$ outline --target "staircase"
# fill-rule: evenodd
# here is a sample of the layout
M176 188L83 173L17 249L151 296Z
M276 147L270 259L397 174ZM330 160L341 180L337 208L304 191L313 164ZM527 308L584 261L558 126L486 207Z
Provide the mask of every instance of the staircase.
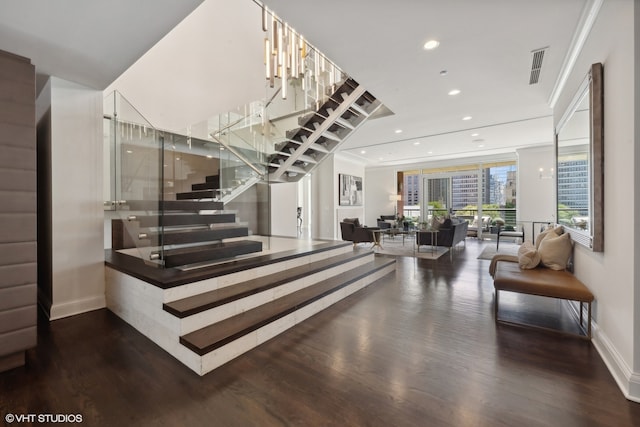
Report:
M198 374L203 375L252 349L395 270L395 258L377 257L372 251L354 251L350 242L327 242L315 244L310 250L265 255L221 265L221 272L218 276L196 281L152 284L111 267L107 269L107 306L114 312Z
M225 211L223 202L216 200L219 196L219 176L206 176L206 182L192 185L192 191L175 194L177 200L155 201L128 201L130 211L143 211L143 214L133 214L128 217L133 229L137 231L138 247L158 247L149 252L149 260L160 262L164 267L169 268L220 260L262 251L262 242L250 240L242 240L224 241L225 239L246 237L250 234L248 228L238 223L234 212Z
M299 119L299 128L287 132L286 139L275 147L276 153L269 158L268 165L270 182L296 182L316 167L325 156L333 152L379 108L382 104L353 79L349 78L314 112Z

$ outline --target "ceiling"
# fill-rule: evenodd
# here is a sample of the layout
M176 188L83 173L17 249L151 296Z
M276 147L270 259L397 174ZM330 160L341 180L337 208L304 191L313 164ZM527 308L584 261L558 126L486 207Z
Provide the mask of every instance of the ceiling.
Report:
M39 84L48 76L52 75L97 89L104 89L199 5L204 0L117 0L101 1L73 0L22 0L22 1L0 1L0 49L29 58L36 67Z
M265 0L268 6L386 105L395 114L368 122L342 146L342 150L364 160L370 165L405 164L452 158L512 153L517 148L553 143L553 122L549 100L588 0L497 0L483 1L401 0L392 2L377 0L330 0L320 3L310 0ZM538 84L529 85L533 50L547 47ZM439 40L439 47L431 51L423 50L423 44L430 39ZM462 91L454 97L447 94L453 88ZM471 116L471 120L463 121L464 116Z
M377 0L328 0L320 3L312 0L266 0L268 6L386 105L395 114L368 122L346 141L340 150L373 166L407 164L474 156L503 156L517 148L552 144L553 124L549 100L588 0L454 0L398 0L393 2ZM0 49L31 58L40 76L53 75L99 89L106 88L200 4L203 0L112 0L105 2L78 0L24 0L19 2L0 2ZM529 85L533 50L547 47L538 84ZM441 42L437 49L428 52L421 47L430 38ZM220 14L225 12L225 0L215 0ZM461 90L457 96L447 95L452 88Z

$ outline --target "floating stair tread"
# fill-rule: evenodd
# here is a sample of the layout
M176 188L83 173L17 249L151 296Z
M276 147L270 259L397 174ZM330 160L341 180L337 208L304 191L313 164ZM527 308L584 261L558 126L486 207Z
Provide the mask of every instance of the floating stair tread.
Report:
M199 191L195 191L178 193L176 195L176 199L180 200L201 199L209 199L213 198L217 196L219 192L216 190L203 190Z
M371 256L370 252L351 254L342 254L315 262L306 264L269 275L236 284L164 304L163 309L179 318L184 318L231 302L264 291L318 272L350 262L366 256Z
M160 211L187 211L196 212L202 210L220 210L224 209L224 205L222 202L214 201L179 200L166 200L162 201L154 200L141 200L139 201L128 201L127 203L131 210Z
M219 189L221 183L217 182L206 182L204 183L200 183L192 184L191 189L192 187L192 191L210 190L214 190Z
M202 242L219 240L227 238L240 237L244 237L248 236L248 227L239 226L234 224L234 225L216 227L211 229L207 228L184 229L178 230L164 230L162 242L166 245L196 243ZM154 244L159 244L160 231L145 232L146 237L141 237L141 240L149 240Z
M187 247L165 250L162 257L167 268L210 261L215 261L234 257L239 255L243 255L262 251L262 242L249 240L242 241L222 242L212 244Z
M237 339L322 298L358 280L395 263L395 259L383 258L377 258L372 262L356 268L343 274L336 276L277 299L273 301L180 337L180 343L201 356Z
M178 214L152 215L136 216L133 220L138 221L141 227L172 226L197 225L201 225L223 223L235 223L236 217L234 213L206 214L189 213L183 214Z

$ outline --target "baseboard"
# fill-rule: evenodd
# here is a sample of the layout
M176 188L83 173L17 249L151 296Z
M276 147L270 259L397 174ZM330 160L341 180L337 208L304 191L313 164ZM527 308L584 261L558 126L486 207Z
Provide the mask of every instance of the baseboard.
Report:
M107 307L106 306L106 302L105 295L103 294L98 296L57 304L52 304L50 309L49 316L49 320L55 320L83 313Z
M640 403L640 373L635 373L626 363L604 332L600 330L595 322L592 322L593 337L592 342L594 346L600 355L625 397L629 400Z

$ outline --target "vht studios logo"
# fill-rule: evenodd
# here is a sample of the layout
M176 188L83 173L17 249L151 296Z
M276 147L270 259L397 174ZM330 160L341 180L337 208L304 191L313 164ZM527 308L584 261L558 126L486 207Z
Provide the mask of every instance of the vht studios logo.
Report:
M5 420L8 424L17 423L82 423L83 419L81 414L5 414Z

